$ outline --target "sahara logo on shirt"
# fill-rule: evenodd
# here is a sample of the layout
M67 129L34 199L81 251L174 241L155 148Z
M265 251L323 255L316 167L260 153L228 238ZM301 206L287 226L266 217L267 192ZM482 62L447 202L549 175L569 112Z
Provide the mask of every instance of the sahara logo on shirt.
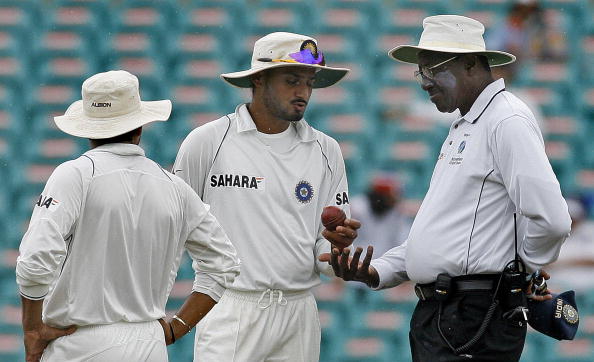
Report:
M58 209L60 205L60 202L52 197L45 196L41 194L39 197L38 201L36 202L36 206L43 208L44 207L50 211L54 211Z
M217 175L211 175L210 184L211 187L232 187L257 190L262 192L265 187L265 178L263 177L248 176L244 175L222 174Z
M337 193L336 196L336 205L349 204L349 200L348 195L346 192L341 192L343 193Z

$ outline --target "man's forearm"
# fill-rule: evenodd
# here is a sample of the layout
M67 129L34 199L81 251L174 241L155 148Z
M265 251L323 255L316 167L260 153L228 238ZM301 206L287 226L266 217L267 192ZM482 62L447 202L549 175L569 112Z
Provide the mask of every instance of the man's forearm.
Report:
M34 330L39 329L42 323L42 316L43 300L32 300L21 296L22 312L22 321L23 329L25 332Z
M187 298L182 306L176 314L177 317L183 321L186 325L176 319L172 319L171 322L176 339L179 338L187 333L213 308L216 303L211 297L205 294L197 292L192 292L192 294Z

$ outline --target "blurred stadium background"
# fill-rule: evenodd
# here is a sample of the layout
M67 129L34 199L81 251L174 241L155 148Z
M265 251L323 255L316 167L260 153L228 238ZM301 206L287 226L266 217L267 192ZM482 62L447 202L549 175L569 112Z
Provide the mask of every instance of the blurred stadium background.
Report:
M431 104L422 111L415 110L426 99L412 77L414 66L395 63L386 56L387 50L398 44L414 44L418 41L423 17L435 14L464 14L482 21L488 29L503 22L511 1L503 0L307 0L132 1L0 0L0 222L4 237L0 245L0 361L23 360L20 324L20 305L15 283L14 268L20 239L26 229L34 201L55 166L87 150L87 142L68 137L57 130L51 117L63 113L70 103L80 98L80 85L87 76L110 69L126 69L140 77L143 100L172 98L175 106L170 122L147 126L142 141L148 155L166 167L171 166L181 140L191 129L233 111L236 104L247 98L246 94L223 83L218 74L248 68L253 42L266 33L283 30L311 35L317 38L329 64L351 68L353 73L335 87L315 91L306 116L312 125L338 139L345 157L352 195L363 192L371 171L377 169L398 171L405 184L405 207L413 215L426 191L436 154L447 131L447 124L432 120ZM567 56L563 60L524 61L511 87L526 93L540 110L546 134L547 151L565 194L593 195L594 183L594 0L540 0L546 22L556 32ZM409 285L382 292L361 292L329 280L316 291L323 331L321 361L409 361L408 322L416 300ZM594 291L578 295L582 315L581 328L575 341L559 343L530 331L522 361L594 361ZM168 309L177 309L191 288L193 273L188 259L182 265ZM193 332L170 348L171 361L192 361Z

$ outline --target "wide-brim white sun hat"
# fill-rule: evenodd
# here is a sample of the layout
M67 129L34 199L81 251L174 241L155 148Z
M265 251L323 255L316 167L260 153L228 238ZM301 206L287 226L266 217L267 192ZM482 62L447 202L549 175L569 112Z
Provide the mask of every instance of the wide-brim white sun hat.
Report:
M254 45L250 69L236 72L221 74L222 79L234 86L242 88L252 88L251 76L263 70L280 67L291 67L296 66L316 69L316 74L313 88L324 88L333 85L342 79L349 71L349 69L343 68L335 68L326 66L323 52L319 50L317 41L313 38L303 35L284 32L276 32L267 35L257 40Z
M423 20L423 31L417 46L411 45L403 45L395 47L388 52L389 56L397 60L407 63L418 64L418 53L422 50L450 53L461 54L471 53L485 56L488 60L490 66L499 66L509 64L515 61L516 57L511 54L506 52L486 49L485 42L483 36L485 28L479 21L467 17L456 15L437 15L428 17Z
M54 121L59 129L68 134L78 137L92 139L100 139L111 138L128 132L154 121L166 121L170 116L172 105L170 100L150 101L144 101L140 99L138 78L127 71L119 70L95 74L82 83L82 99L71 104L64 115L54 117Z

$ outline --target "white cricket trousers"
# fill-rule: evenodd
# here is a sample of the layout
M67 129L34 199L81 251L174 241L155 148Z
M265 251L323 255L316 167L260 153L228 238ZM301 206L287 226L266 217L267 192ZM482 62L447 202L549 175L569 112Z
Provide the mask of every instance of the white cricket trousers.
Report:
M273 290L254 292L244 292L227 289L220 300L198 325L195 338L194 362L275 362L279 361L294 362L312 362L319 361L320 345L320 326L316 302L310 291L288 292Z
M50 343L44 352L41 361L46 362L82 361L97 362L167 362L168 358L163 330L158 321L133 323L121 322L105 325L96 325L79 327L73 334L59 338Z

